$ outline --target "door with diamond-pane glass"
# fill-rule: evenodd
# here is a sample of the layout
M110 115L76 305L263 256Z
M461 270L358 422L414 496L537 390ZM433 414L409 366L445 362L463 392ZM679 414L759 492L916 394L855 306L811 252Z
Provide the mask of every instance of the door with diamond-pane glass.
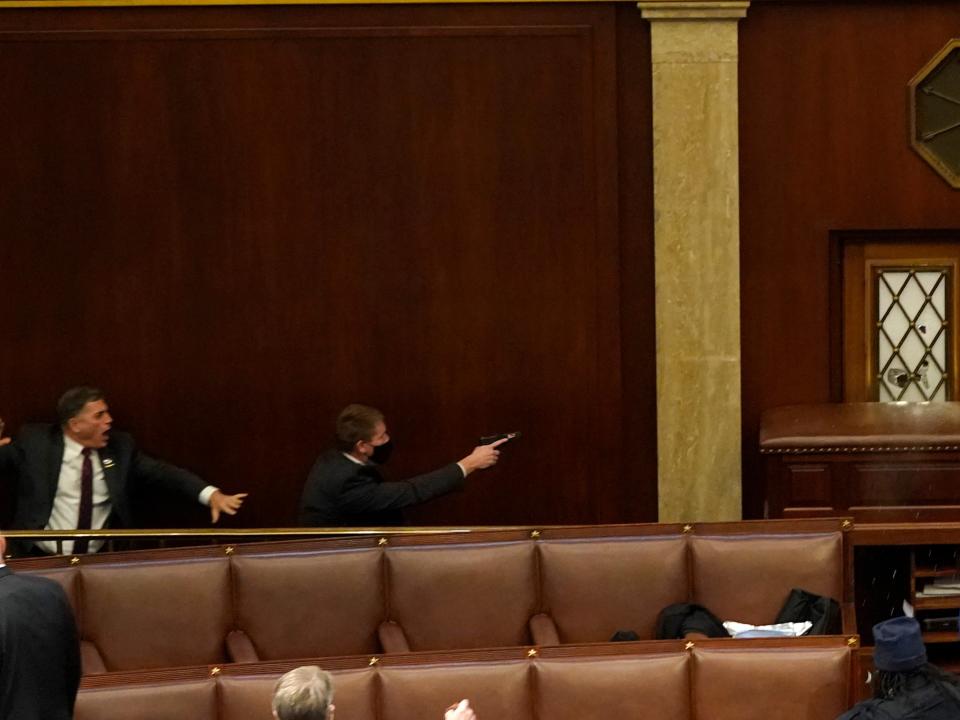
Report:
M952 268L948 266L920 266L875 267L876 320L875 325L876 348L874 365L877 399L881 401L943 401L949 399L948 372L952 330L948 319Z
M954 324L957 313L960 242L897 242L880 238L875 241L849 242L843 248L843 401L935 402L959 399L957 379L957 340Z

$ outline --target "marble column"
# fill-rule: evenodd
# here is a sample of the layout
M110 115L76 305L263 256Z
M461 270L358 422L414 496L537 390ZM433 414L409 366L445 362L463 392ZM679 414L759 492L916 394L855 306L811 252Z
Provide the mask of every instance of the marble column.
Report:
M656 286L659 521L668 522L735 520L741 518L741 430L738 136L738 20L745 16L749 2L688 2L681 0L639 2L643 17L651 22Z

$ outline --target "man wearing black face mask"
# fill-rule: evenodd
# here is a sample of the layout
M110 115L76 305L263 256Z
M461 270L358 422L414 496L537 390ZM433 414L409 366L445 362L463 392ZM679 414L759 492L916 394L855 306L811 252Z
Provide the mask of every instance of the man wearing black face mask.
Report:
M335 448L321 455L315 463L305 484L300 506L301 524L305 526L330 527L390 526L402 523L402 508L424 502L462 487L467 475L474 471L492 467L500 457L498 447L505 439L490 445L477 446L467 457L432 472L401 482L384 482L378 467L386 462L393 447L381 412L368 406L352 403L342 411L336 421Z

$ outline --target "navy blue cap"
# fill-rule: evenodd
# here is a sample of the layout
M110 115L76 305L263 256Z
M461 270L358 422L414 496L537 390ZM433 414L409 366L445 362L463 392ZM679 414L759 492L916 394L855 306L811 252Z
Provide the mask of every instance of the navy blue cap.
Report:
M905 672L913 670L923 665L928 661L919 623L913 617L897 617L877 624L873 628L875 645L874 656L874 664L878 670L890 672Z

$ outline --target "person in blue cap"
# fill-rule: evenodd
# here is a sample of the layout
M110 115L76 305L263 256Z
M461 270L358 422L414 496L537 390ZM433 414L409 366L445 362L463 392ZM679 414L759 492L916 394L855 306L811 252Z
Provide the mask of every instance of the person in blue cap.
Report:
M873 678L874 698L860 703L841 716L837 720L957 720L960 716L960 678L941 670L928 662L919 624L913 617L898 617L876 624L873 629L875 643L874 662L877 671Z

